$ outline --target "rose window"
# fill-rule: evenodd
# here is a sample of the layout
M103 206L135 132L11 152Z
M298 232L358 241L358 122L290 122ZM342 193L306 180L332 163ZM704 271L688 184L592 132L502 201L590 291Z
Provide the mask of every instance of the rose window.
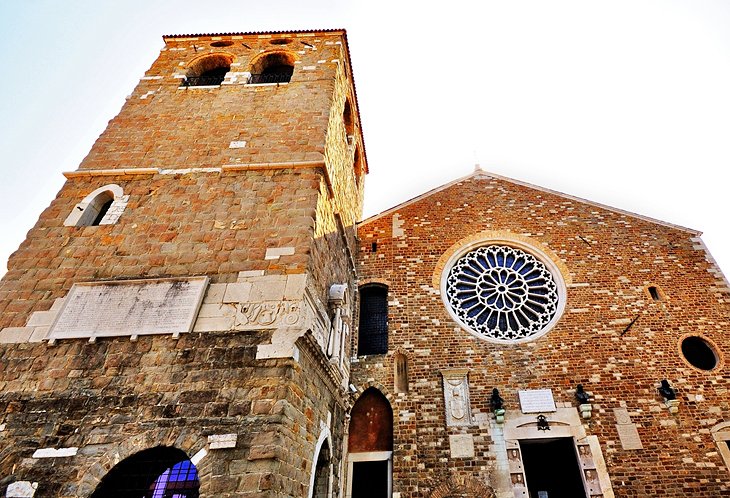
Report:
M540 334L556 315L559 299L557 285L553 276L544 264L533 256L519 249L507 246L492 245L478 248L467 253L459 258L448 273L446 291L448 305L461 323L482 337L505 341L525 339Z

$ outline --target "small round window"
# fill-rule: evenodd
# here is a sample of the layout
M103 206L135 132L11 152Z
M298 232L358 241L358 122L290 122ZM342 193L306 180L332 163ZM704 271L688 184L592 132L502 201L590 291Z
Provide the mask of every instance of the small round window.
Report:
M447 305L455 318L466 328L478 336L499 342L513 342L533 339L545 333L559 316L560 300L556 279L544 263L532 255L520 249L504 245L488 245L471 250L458 258L448 272L445 289Z
M707 371L714 369L718 363L718 357L714 349L710 343L702 338L697 336L690 336L682 340L680 348L683 356L690 364L696 368Z

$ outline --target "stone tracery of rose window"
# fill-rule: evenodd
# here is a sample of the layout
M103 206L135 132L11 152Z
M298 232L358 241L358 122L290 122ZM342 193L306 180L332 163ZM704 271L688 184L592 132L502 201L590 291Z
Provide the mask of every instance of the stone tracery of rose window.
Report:
M482 337L502 341L513 341L527 338L540 334L552 320L557 311L559 300L558 287L552 274L543 263L529 253L513 247L502 245L488 245L471 250L459 258L448 273L446 289L447 301L456 317L467 327Z

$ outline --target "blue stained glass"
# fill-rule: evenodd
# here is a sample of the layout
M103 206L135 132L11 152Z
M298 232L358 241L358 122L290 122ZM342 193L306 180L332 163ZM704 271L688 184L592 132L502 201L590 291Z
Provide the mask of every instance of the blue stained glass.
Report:
M484 246L465 254L454 264L447 277L446 297L451 309L465 326L486 337L504 340L522 339L540 332L553 319L557 309L558 295L554 279L544 264L531 255L519 249L507 246Z

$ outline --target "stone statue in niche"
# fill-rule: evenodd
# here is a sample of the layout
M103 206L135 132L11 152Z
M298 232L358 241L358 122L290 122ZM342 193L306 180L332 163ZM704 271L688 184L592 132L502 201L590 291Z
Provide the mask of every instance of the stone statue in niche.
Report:
M445 412L447 426L466 426L471 425L472 421L470 407L468 385L465 370L455 370L451 371L443 371Z

